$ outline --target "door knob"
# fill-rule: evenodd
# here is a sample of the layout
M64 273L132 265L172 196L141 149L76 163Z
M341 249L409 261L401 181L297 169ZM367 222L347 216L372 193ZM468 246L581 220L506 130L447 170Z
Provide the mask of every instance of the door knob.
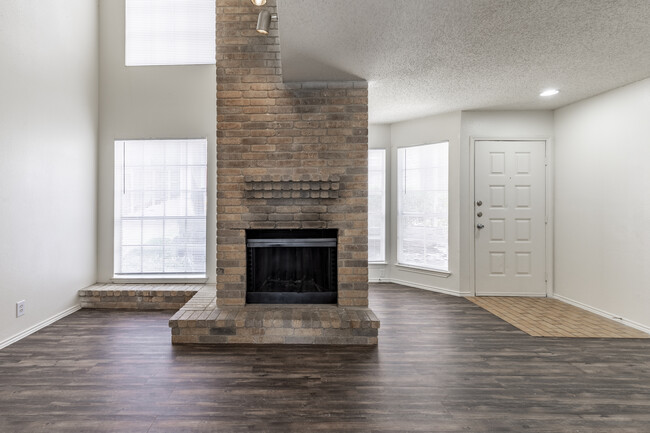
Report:
M476 229L483 229L484 227L484 225L479 223L476 227L478 228Z

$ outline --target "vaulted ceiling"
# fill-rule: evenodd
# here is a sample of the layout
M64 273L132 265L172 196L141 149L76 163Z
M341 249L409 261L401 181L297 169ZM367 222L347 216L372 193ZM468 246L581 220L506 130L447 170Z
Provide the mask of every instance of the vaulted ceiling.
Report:
M553 109L650 76L650 1L646 0L278 0L278 9L283 75L285 81L309 81L363 79L369 81L369 114L371 123L387 123L433 114L457 110L494 109ZM541 98L538 93L547 88L559 88L561 93L551 98Z

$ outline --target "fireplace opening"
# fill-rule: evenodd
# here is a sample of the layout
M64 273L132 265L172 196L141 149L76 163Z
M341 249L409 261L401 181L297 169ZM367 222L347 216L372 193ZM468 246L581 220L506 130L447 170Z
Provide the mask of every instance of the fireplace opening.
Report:
M247 283L246 302L252 304L257 303L280 304L337 304L337 229L276 230L246 230L247 254Z

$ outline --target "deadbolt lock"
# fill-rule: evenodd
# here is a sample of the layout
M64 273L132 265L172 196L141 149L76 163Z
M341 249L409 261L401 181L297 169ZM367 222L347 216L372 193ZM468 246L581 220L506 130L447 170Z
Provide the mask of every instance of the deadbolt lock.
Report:
M476 202L477 207L478 206L481 206L482 204L482 200L481 202L480 200Z
M479 211L477 214L477 217L482 217L483 215L483 213Z

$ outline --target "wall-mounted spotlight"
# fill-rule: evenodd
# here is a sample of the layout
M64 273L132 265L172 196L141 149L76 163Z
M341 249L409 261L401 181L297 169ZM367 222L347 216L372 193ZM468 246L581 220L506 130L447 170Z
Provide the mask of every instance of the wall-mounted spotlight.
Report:
M262 6L266 4L266 0L251 0L251 3L256 6Z
M268 35L271 21L278 21L278 15L274 13L271 13L266 10L262 10L259 14L256 29L257 32L261 34Z

